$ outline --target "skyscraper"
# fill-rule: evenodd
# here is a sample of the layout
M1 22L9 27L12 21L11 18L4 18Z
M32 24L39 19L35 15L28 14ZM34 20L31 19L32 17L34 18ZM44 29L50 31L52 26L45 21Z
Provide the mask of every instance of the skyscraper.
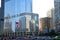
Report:
M54 18L54 8L50 9L47 11L47 17L51 18L52 27L53 31L55 29L54 22L55 21Z
M11 17L12 15L20 14L25 12L32 12L32 0L6 0L4 6L5 9L4 9L4 12L5 14L4 17L6 17L7 14L9 14ZM15 21L19 21L19 19L20 17L13 18L13 19L11 18L10 20L12 21L12 26L13 26L12 28L13 28L14 31L15 26L14 25L15 25ZM14 21L13 21L14 20ZM14 27L14 28L13 27Z
M8 13L11 15L22 13L27 12L32 12L32 0L10 0L6 2L5 3L5 15Z
M55 23L54 21L55 25L55 30L58 32L60 32L60 0L54 0L54 10L55 8L54 13L54 17Z
M4 26L4 0L0 0L0 36L2 34Z

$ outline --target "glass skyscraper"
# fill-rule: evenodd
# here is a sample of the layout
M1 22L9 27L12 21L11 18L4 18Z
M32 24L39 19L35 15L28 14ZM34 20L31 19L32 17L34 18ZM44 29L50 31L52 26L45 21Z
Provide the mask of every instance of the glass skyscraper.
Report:
M1 1L0 4L0 36L2 34L4 25L4 0L0 0Z
M54 16L55 26L55 30L58 32L60 32L60 0L54 0L54 10L55 8L54 12Z
M32 12L32 0L5 0L4 9L4 17L6 17L8 15L12 16L15 15L20 14L26 12ZM14 31L15 29L15 22L18 22L20 17L16 17L14 18L10 18L11 23L12 21L12 27Z
M6 2L5 3L5 15L9 14L12 15L21 13L28 12L32 12L32 0L10 0Z

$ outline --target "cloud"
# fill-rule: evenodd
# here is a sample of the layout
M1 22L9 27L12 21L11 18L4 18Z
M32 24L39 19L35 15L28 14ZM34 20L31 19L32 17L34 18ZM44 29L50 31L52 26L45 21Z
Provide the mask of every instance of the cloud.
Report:
M32 4L33 8L33 12L36 13L40 14L39 15L39 17L46 17L47 15L46 14L48 10L49 9L53 7L53 0L33 0L33 6Z

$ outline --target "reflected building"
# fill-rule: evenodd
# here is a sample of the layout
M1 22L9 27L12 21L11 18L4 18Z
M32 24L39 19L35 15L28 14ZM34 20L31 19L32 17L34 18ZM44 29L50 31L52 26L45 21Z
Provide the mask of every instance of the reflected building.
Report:
M11 23L9 19L6 19L4 23L4 33L12 33L12 21ZM7 17L10 17L10 15L7 15Z
M1 34L4 29L4 21L5 23L4 17L8 16L6 15L8 14L12 16L13 15L22 13L27 12L32 12L32 0L1 0L0 11L0 16L1 14L0 19L0 29L1 31L0 32ZM18 21L20 17L19 18L15 17L17 18L9 19L12 21L12 25L13 27L12 28L16 27L14 26L15 24L14 25L15 21ZM13 20L14 20L14 21L13 22ZM2 26L2 24L3 24L3 25Z
M35 22L36 24L35 20L30 20L30 32L36 32L36 29Z
M5 18L8 13L11 17L12 16L18 14L20 14L26 12L30 12L31 14L32 10L32 0L6 0L4 6L4 12L5 14L4 16ZM19 18L21 17L17 17L9 19L12 21L12 25L13 27L12 26L14 32L15 30L15 21L19 21ZM14 20L14 21L13 22L13 20Z
M21 32L26 32L26 16L25 18L24 16L20 18L17 26L17 23L15 26L15 32L18 32L16 33Z
M32 12L32 0L10 0L6 2L5 3L5 7L4 5L5 9L4 12L5 10L5 17L8 12L10 15L18 14L26 12Z
M38 16L39 18L38 14L30 13L22 13L20 18L21 26L16 28L15 30L19 29L18 30L18 31L15 31L18 32L19 31L20 32L19 30L21 29L21 32L34 32L39 32L39 25Z

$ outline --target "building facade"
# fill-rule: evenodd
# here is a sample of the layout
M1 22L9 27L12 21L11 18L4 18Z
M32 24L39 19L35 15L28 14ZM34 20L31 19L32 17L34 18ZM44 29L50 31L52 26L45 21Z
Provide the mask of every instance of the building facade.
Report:
M11 16L12 15L21 13L28 12L32 12L32 0L10 0L6 2L5 3L5 7L4 5L5 9L5 17L8 12Z
M19 20L19 21L21 25L15 26L15 32L25 32L26 30L25 31L26 27L25 28L26 24L25 21L26 23L26 17L21 17ZM24 31L23 29L24 27Z
M19 14L26 12L32 12L32 0L6 0L4 4L4 13L5 13L4 17L6 17L7 13L8 14L11 16ZM19 20L20 17L17 17L13 16L16 18L10 18L10 21L12 21L12 26L14 32L15 30L15 26L14 26L16 21L20 21ZM13 20L14 20L14 21L13 22Z
M4 26L4 0L0 0L0 36L2 34L4 29L3 30Z
M40 31L44 33L47 33L51 31L51 21L50 23L51 19L52 18L46 17L45 18L41 18L40 21Z
M21 16L30 15L31 19L30 17L31 21L33 21L31 20L35 21L36 32L40 31L39 30L39 15L34 13L22 13Z
M54 18L54 8L50 9L47 11L47 17L49 17L53 20L51 20L52 25L52 29L55 30L55 28L54 24L55 26L54 21L55 21Z
M55 28L56 32L60 32L60 0L54 0L54 17L55 23L54 21L55 25Z
M4 32L4 23L6 19L5 18L8 13L11 17L12 16L13 15L22 13L27 12L32 12L32 0L0 0L1 1L0 4L0 16L1 14L0 19L0 31L1 29L0 33L2 33L3 30ZM15 27L14 24L15 26L15 21L19 21L19 18L21 17L18 17L14 18L12 20L12 18L9 20L13 23L12 24L13 31L15 31ZM14 21L13 22L13 20L14 20Z
M24 31L20 31L23 32L39 32L39 23L38 18L38 14L30 13L22 13L20 19L22 25L20 26L22 27L18 27L16 28L20 28L15 30L18 30L18 31L15 31L18 32L19 31L20 32L19 30L21 29L22 30ZM35 16L36 16L36 17L35 18Z

